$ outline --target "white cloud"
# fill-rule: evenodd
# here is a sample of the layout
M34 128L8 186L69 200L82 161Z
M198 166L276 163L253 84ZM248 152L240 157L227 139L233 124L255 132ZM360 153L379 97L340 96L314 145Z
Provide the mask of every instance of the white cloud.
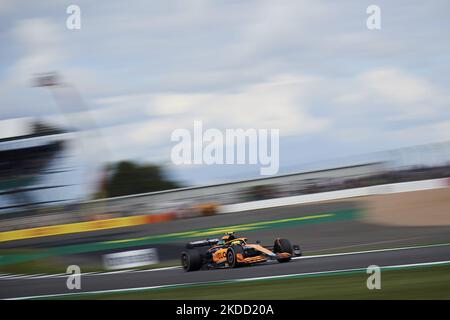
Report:
M154 150L154 158L165 158L157 150L165 151L171 145L170 136L173 130L180 128L191 130L195 119L203 121L205 128L218 128L223 130L227 128L255 128L280 129L280 136L307 135L325 131L330 126L330 120L324 117L317 117L310 114L306 100L311 93L308 88L314 89L320 83L317 78L288 75L281 75L260 83L244 86L235 91L227 92L182 94L178 93L141 94L106 97L95 100L94 104L101 107L87 112L80 112L67 115L59 115L51 118L53 122L63 124L68 122L80 128L89 129L89 133L84 134L85 143L92 145L84 150L91 150L91 157L98 156L95 147L105 139L110 150L109 156L115 159L133 158L145 154L151 155L150 150ZM98 128L87 125L98 123Z
M47 19L41 18L33 18L19 21L14 32L20 44L23 53L11 71L12 76L16 83L20 85L30 85L32 74L47 72L61 68L63 60L66 56L62 48L61 43L63 38L59 29L51 22Z
M428 82L399 70L393 69L379 69L362 74L360 78L363 83L376 94L377 94L397 104L407 104L421 102L438 97L437 93Z
M391 139L400 143L404 143L404 141L414 141L414 144L426 144L436 142L442 142L450 140L450 120L444 120L442 121L438 121L434 123L421 125L405 128L391 130L390 132L384 133L385 139Z
M282 75L272 78L267 81L245 86L235 91L229 92L194 94L163 94L156 96L148 109L148 114L171 115L182 115L183 119L202 120L208 127L229 128L279 128L281 136L285 136L297 134L308 134L325 130L329 123L329 119L316 117L310 114L303 100L306 91L304 87L313 84L315 80L304 77L291 75Z
M352 112L359 108L361 112L376 112L382 115L386 121L394 121L420 119L426 116L431 117L437 117L445 104L450 102L450 97L441 89L437 87L427 80L399 69L393 68L383 68L367 71L362 73L340 85L334 101L339 105L349 109Z
M407 126L403 129L393 128L380 130L380 126L394 119L405 121L417 118L421 120L424 114L435 115L440 110L431 108L422 111L425 102L435 106L444 101L445 95L428 81L398 69L389 69L374 69L345 79L315 76L302 76L290 74L282 74L252 85L245 85L236 90L225 92L174 93L140 94L105 97L94 101L96 106L100 106L87 114L82 112L71 116L73 121L86 125L88 116L98 123L103 136L107 139L117 158L123 159L141 154L152 154L147 150L162 150L171 144L170 135L173 130L180 128L192 129L194 120L202 120L205 128L279 128L281 137L294 136L299 137L320 134L349 143L370 141L377 136L386 138L390 134L407 139L407 135L399 134L412 129ZM429 137L442 138L444 134L441 126L441 130L428 133ZM313 115L318 111L323 110L325 105L326 115Z
M13 2L15 1L7 0L3 0L1 1L0 2L0 15L4 14L9 13L13 6Z

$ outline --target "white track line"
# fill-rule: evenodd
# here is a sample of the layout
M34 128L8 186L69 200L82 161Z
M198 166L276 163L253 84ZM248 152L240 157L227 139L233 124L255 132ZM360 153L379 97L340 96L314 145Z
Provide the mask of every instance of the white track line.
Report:
M31 279L39 279L52 278L56 278L56 277L64 275L67 276L67 274L62 274L62 273L60 274L44 274L37 276L36 276Z
M19 278L25 276L24 274L11 274L7 275L0 277L0 280L7 279L15 278L17 277Z
M297 277L316 275L347 273L350 272L360 272L366 270L365 268L356 268L352 269L345 269L314 272L269 276L238 279L233 279L210 281L204 282L188 283L172 284L155 286L141 287L135 288L115 289L92 291L72 293L68 293L45 295L29 296L25 297L9 298L4 300L20 300L35 299L52 298L68 296L76 296L119 293L121 293L166 288L181 287L188 287L194 285L203 285L225 283L249 282L253 281L273 279L277 279ZM397 269L411 267L446 265L450 264L450 260L443 261L440 261L421 263L397 265L385 266L381 266L381 269Z
M150 272L161 271L168 270L179 269L182 267L180 266L173 266L169 267L164 267L160 268L148 269L137 270L134 272Z
M450 246L450 243L445 243L443 244L436 244L415 246L401 247L392 248L384 249L378 249L361 251L338 253L315 255L295 257L291 258L294 260L309 259L342 256L351 255L364 254L385 252L418 249L425 248L437 247ZM106 276L115 274L126 273L139 273L154 272L180 269L180 266L172 266L170 267L166 267L150 269L146 269L138 270L140 269L124 270L113 271L103 272L90 272L82 273L81 276ZM25 279L59 278L63 278L69 276L63 272L59 274L48 274L34 275L16 274L12 274L0 275L0 280Z
M326 257L343 256L348 255L365 254L369 253L386 252L393 251L408 250L415 249L428 248L435 247L450 246L450 243L447 243L443 244L437 244L425 245L415 246L401 247L382 249L377 249L361 251L351 252L338 253L330 254L313 255L307 256L295 257L291 258L294 260L301 259L306 259L319 258Z
M127 269L123 270L112 271L104 272L98 272L94 274L95 273L90 273L89 276L95 275L96 276L110 275L114 274L127 273L133 272L136 270L130 270ZM87 274L81 274L82 276Z
M90 272L82 273L81 276L105 276L124 273L133 273L154 272L168 270L180 269L180 266L172 266L168 267L149 269L141 269L143 270L135 269L130 269L113 271L103 272ZM32 274L31 275L25 274L4 274L0 275L0 280L29 279L62 278L69 276L65 273L53 274L47 274Z
M13 279L29 279L37 275L30 274L32 275L26 274L25 274L23 275L12 275L14 276Z

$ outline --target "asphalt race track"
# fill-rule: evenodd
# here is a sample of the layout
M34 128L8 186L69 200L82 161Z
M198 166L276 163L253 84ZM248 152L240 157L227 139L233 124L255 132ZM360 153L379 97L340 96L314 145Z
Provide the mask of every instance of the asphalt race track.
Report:
M105 273L95 273L82 275L81 290L68 290L66 286L67 274L34 276L0 275L0 299L71 293L135 288L238 279L360 268L366 268L370 265L386 266L444 261L450 260L450 244L437 246L424 246L411 249L387 250L383 251L345 255L327 255L320 257L303 257L282 265L276 262L243 268L233 269L200 271L187 273L179 268L152 270L128 270ZM263 244L272 244L275 237L280 236L288 239L294 244L300 244L305 254L328 252L360 251L381 248L419 246L423 244L450 243L450 227L398 227L366 223L362 218L354 219L330 221L321 223L311 223L282 228L251 230L238 233L248 237L250 241L261 240ZM0 249L25 248L46 248L99 241L126 239L203 228L234 225L279 219L298 217L357 208L357 203L350 201L337 202L300 206L292 206L189 219L157 224L88 233L41 238L7 242L0 245ZM105 252L97 251L91 253L69 256L63 256L66 263L79 265L83 268L83 259L100 259ZM177 260L185 239L169 245L178 246L173 250Z
M199 283L214 281L251 278L314 272L341 270L359 268L366 268L370 265L386 266L425 263L444 261L450 261L450 244L427 246L412 248L403 248L364 253L329 255L314 257L302 257L288 263L280 264L276 262L234 269L205 270L188 273L179 268L154 270L117 272L82 275L81 280L81 289L75 292L88 292L106 290L116 290L178 284ZM68 290L66 286L67 276L62 275L57 277L41 278L0 278L0 299L27 297L33 297L45 295L74 293L74 290Z

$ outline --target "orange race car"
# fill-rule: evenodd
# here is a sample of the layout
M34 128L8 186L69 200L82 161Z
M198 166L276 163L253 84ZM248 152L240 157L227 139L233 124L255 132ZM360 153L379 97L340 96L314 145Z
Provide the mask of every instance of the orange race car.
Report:
M273 247L263 246L257 240L256 244L251 244L247 242L247 238L241 237L237 237L232 233L228 233L220 239L210 239L191 242L187 243L186 250L181 253L181 262L182 266L185 271L193 271L201 269L224 268L231 268L265 262L269 260L276 260L279 262L287 262L291 260L292 256L301 256L301 251L299 245L292 245L288 240L279 238L275 239Z

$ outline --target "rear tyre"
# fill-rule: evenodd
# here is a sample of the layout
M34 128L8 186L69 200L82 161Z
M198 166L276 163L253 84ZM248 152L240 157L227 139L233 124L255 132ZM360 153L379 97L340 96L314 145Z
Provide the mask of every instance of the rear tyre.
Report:
M242 247L238 245L234 245L227 250L226 257L227 262L229 267L232 268L238 267L240 265L238 261L237 260L237 254L243 254L244 251Z
M202 261L200 252L197 250L193 249L189 249L186 251L182 252L181 257L181 264L184 270L188 272L191 271L195 271L200 269L202 265Z
M291 243L286 239L276 239L274 245L274 252L277 253L289 253L292 257L293 251L293 249ZM282 258L276 260L281 263L287 262L291 260L291 257L287 257L289 258Z

